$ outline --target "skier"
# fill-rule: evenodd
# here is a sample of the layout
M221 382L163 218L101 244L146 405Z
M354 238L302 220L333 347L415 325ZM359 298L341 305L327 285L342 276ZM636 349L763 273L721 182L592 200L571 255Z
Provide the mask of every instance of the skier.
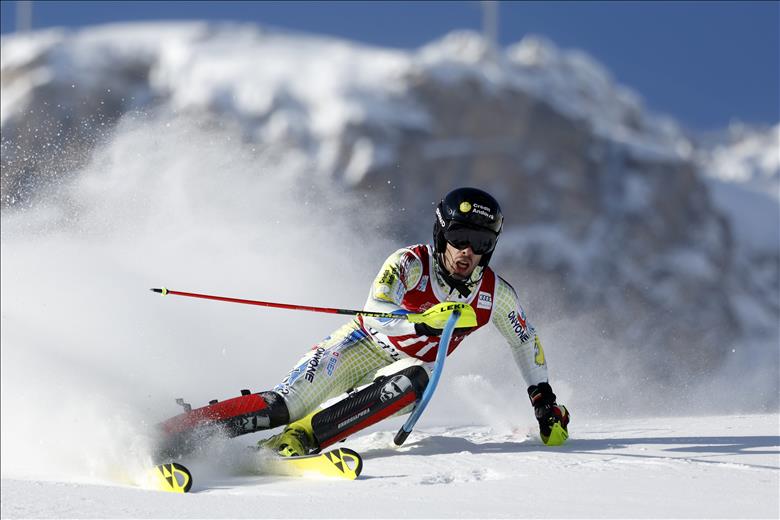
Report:
M443 327L456 308L461 311L447 351L449 355L473 331L491 321L505 338L528 386L527 390L539 424L542 440L549 445L561 444L567 439L568 411L558 403L550 385L544 352L537 333L528 321L512 286L493 272L489 264L502 228L503 216L498 203L490 194L475 188L459 188L448 193L436 207L432 243L405 247L394 252L385 262L371 287L364 310L414 315L407 318L392 319L358 316L319 343L298 362L283 381L270 391L253 394L243 390L241 397L218 403L172 418L161 426L179 443L190 442L189 429L209 422L218 423L232 436L287 425L282 432L258 444L285 456L298 456L317 452L387 417L409 412L426 387ZM346 393L345 398L321 408L322 404Z

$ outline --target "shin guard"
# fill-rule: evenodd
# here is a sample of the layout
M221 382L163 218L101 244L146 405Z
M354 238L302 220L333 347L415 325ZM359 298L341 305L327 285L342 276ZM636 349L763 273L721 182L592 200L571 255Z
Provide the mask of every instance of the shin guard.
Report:
M418 365L406 368L390 376L378 378L370 385L329 407L314 414L311 420L312 430L319 449L322 449L400 411L420 398L428 382L428 375L424 368Z
M169 458L190 453L205 441L217 434L233 437L286 424L289 420L289 413L283 399L274 392L249 393L243 390L241 396L219 402L213 401L207 406L194 409L185 404L185 413L173 417L158 425L160 437L156 451L157 458Z

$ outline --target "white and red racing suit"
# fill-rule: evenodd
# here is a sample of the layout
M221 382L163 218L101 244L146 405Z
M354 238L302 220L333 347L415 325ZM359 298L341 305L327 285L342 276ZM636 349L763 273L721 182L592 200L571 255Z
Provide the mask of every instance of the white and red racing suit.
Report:
M420 313L440 302L448 301L468 303L476 310L478 328L492 322L506 340L527 384L534 385L547 380L547 367L543 350L538 336L526 317L513 288L489 268L477 267L472 274L471 292L465 297L448 285L437 273L433 251L430 245L416 245L399 249L386 260L372 286L364 308L371 311ZM378 319L360 316L336 331L317 345L301 359L282 382L273 389L284 398L290 414L290 422L300 419L326 401L372 381L378 371L396 362L415 358L421 361L429 372L436 355L439 336L417 335L412 323L404 319ZM468 333L452 337L448 351L449 356L476 328Z

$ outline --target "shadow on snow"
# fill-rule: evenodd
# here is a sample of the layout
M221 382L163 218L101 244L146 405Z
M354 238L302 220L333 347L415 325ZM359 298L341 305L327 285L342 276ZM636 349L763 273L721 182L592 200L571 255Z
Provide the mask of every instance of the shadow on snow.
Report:
M362 453L364 459L409 455L428 455L449 454L465 452L476 454L505 453L526 453L542 451L552 451L560 453L599 454L605 455L650 458L685 458L686 454L703 456L722 455L780 455L780 436L712 436L624 438L586 439L570 439L565 445L557 447L546 447L538 441L510 442L512 441L476 443L463 438L447 436L431 436L408 444L401 450L383 448L367 450ZM626 448L658 446L669 455L623 453L613 451ZM780 469L778 466L761 466L746 464L755 467ZM743 464L738 461L720 461L716 463L726 463ZM716 462L714 461L699 460L703 462Z

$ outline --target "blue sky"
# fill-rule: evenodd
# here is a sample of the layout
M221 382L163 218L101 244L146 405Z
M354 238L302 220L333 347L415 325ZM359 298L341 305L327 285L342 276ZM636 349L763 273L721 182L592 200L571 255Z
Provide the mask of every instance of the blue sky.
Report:
M600 2L499 2L501 45L517 42L527 33L543 34L563 48L582 48L606 66L617 80L639 92L650 109L673 116L684 126L702 131L726 127L731 120L772 125L780 120L780 3L775 1L755 2ZM168 1L112 1L54 2L34 1L32 13L33 28L59 26L76 27L102 23L135 20L183 19L238 20L338 36L379 46L415 48L458 28L481 29L481 2L363 1L334 2ZM2 33L12 32L15 27L17 1L2 0Z

